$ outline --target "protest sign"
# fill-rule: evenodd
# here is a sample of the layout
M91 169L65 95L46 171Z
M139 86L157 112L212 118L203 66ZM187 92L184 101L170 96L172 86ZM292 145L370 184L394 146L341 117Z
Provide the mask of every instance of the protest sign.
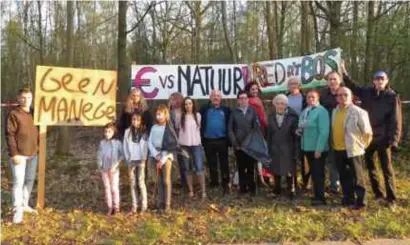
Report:
M80 125L85 126L101 126L113 121L115 116L117 81L117 75L116 71L93 70L57 67L41 66L37 66L36 73L36 82L34 110L34 123L40 126L39 149L37 208L43 208L45 203L45 179L47 126L55 125L74 126Z
M180 92L185 96L189 96L198 99L208 99L211 91L215 89L220 90L224 98L236 98L236 94L243 89L247 80L247 74L248 70L246 65L132 65L131 70L132 86L140 88L145 98L150 99L168 99L170 94L174 92Z
M282 92L287 90L287 84L290 77L297 77L301 83L302 88L313 88L326 85L325 76L332 71L338 71L341 60L341 50L340 48L305 56L268 61L257 62L249 65L249 81L257 81L261 88L262 93Z
M116 96L117 82L117 75L116 71L95 70L44 66L37 66L36 75L36 80L34 120L36 125L61 125L74 126L78 125L89 126L99 126L107 124L115 119Z

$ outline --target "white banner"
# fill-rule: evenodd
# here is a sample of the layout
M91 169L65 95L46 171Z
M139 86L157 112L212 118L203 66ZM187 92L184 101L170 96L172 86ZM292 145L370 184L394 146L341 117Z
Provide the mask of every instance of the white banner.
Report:
M189 96L196 99L208 99L211 91L215 89L220 90L224 98L235 98L239 91L243 90L247 82L256 81L260 84L262 93L282 92L287 90L287 83L290 77L297 77L301 80L302 88L313 88L326 85L325 77L329 72L339 70L339 66L341 61L341 49L338 48L320 53L305 56L269 61L258 62L248 65L244 64L232 65L135 65L131 66L131 85L141 89L145 98L150 99L168 99L170 94L174 92L180 92L185 96Z
M235 98L239 91L244 90L245 81L247 81L247 65L242 65L133 65L131 68L131 75L132 85L141 89L146 99L168 99L170 94L174 92L180 92L185 96L189 96L198 99L208 99L211 91L216 89L221 91L223 98Z
M313 88L326 85L325 76L330 72L339 70L341 59L341 48L330 50L323 52L305 56L288 58L284 59L269 61L257 62L249 65L249 81L256 80L260 85L262 93L282 92L287 90L287 84L290 77L298 77L302 85L302 88Z

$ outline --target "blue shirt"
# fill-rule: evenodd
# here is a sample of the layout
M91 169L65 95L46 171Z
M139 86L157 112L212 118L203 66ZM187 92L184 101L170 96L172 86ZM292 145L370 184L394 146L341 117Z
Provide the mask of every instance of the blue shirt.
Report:
M226 121L227 119L223 109L221 108L209 108L206 115L207 119L206 125L205 132L204 134L205 138L213 139L222 138L226 137L227 130L226 129Z
M292 95L288 95L288 106L294 110L297 114L299 117L302 111L303 101L303 99L302 94L300 94L295 96Z

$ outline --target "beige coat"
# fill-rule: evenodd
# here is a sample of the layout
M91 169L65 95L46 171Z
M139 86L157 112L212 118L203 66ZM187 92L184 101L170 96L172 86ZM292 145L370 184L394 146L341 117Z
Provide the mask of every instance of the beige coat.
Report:
M347 154L349 158L362 155L365 153L365 149L369 146L370 142L371 142L373 133L368 114L366 111L355 105L352 104L348 106L348 110L343 124L344 128L344 135L346 147ZM332 112L332 126L333 128L336 113L340 110L338 105Z

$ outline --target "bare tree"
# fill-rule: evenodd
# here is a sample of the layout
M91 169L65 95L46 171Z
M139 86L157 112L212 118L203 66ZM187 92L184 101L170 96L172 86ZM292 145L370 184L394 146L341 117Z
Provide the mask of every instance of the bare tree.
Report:
M74 21L73 23L74 17L74 1L67 1L67 19L66 42L66 67L73 67L74 55L73 57L74 51L73 43ZM61 126L63 127L59 127L59 136L57 144L56 154L66 155L70 154L70 140L71 142L70 128L66 126Z
M235 63L237 62L237 58L235 53L234 52L230 39L228 31L227 20L226 5L226 1L221 1L221 2L222 22L224 31L225 41L231 56L231 60Z

